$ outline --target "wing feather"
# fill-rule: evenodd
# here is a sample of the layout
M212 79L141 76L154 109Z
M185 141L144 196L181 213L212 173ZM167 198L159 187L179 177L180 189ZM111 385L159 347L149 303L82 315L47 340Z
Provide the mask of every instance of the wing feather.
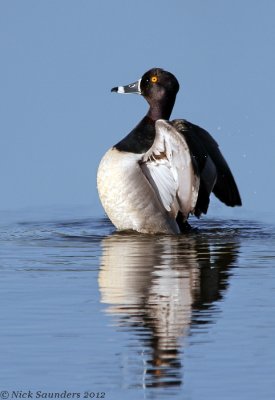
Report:
M183 136L168 122L164 120L158 120L156 123L156 134L154 142L151 148L144 155L140 163L141 169L153 188L156 195L166 211L176 216L180 210L186 219L190 212L194 211L197 199L199 187L199 179L194 170L189 149Z
M171 123L185 138L193 157L196 161L198 166L198 172L201 178L201 184L196 211L196 215L200 216L201 212L206 213L208 207L211 190L218 199L227 205L232 207L242 205L242 203L238 188L232 173L226 161L221 152L217 143L209 133L202 128L185 120L174 120Z

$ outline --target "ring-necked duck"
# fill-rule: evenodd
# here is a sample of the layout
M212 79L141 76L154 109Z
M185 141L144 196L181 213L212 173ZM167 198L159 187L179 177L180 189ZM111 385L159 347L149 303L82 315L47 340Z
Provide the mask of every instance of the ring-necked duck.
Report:
M100 199L109 218L118 230L133 230L143 233L179 233L184 231L188 225L187 220L190 213L199 217L202 213L206 214L209 206L209 198L212 191L220 201L229 206L241 206L241 200L236 183L227 163L222 155L216 142L207 131L183 119L169 121L179 87L179 83L173 74L158 68L153 68L144 74L142 78L133 84L113 88L112 92L141 94L149 104L149 111L136 127L123 139L109 150L102 159L98 169L97 182Z

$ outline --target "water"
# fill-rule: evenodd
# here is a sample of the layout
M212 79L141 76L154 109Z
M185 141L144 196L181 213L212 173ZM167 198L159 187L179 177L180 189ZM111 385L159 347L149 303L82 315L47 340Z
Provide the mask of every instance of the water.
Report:
M1 310L0 315L0 391L8 391L11 399L29 390L33 398L50 398L56 391L63 398L150 399L241 399L275 399L275 225L250 219L236 220L206 218L194 223L199 230L183 236L117 234L107 219L82 217L76 218L74 214L60 217L57 212L35 217L20 212L16 214L3 214L0 229Z

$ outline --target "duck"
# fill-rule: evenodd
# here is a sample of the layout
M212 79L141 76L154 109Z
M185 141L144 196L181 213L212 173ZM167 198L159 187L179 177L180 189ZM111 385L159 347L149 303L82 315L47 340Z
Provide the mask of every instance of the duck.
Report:
M148 112L129 134L108 150L101 160L97 172L97 186L100 200L107 215L118 231L134 231L147 234L181 234L191 229L188 219L191 214L197 217L207 213L212 192L223 204L231 207L243 205L241 199L238 188L232 173L215 140L206 130L184 119L169 120L171 115L180 86L178 80L172 73L160 68L153 68L148 71L136 82L123 86L112 87L111 92L126 94L139 94L148 102L149 106Z

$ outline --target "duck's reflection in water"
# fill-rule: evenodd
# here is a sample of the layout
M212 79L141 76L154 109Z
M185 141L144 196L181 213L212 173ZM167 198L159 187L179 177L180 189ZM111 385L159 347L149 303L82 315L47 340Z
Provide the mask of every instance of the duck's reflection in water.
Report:
M142 384L146 386L172 386L179 385L183 382L182 353L185 339L188 335L191 328L211 322L214 312L212 303L221 298L228 283L229 270L236 260L238 249L236 241L221 241L194 234L183 236L156 236L128 234L115 234L102 240L102 254L99 281L102 302L108 304L108 311L119 316L116 325L125 327L137 333L142 341L145 348L143 352L144 364Z

